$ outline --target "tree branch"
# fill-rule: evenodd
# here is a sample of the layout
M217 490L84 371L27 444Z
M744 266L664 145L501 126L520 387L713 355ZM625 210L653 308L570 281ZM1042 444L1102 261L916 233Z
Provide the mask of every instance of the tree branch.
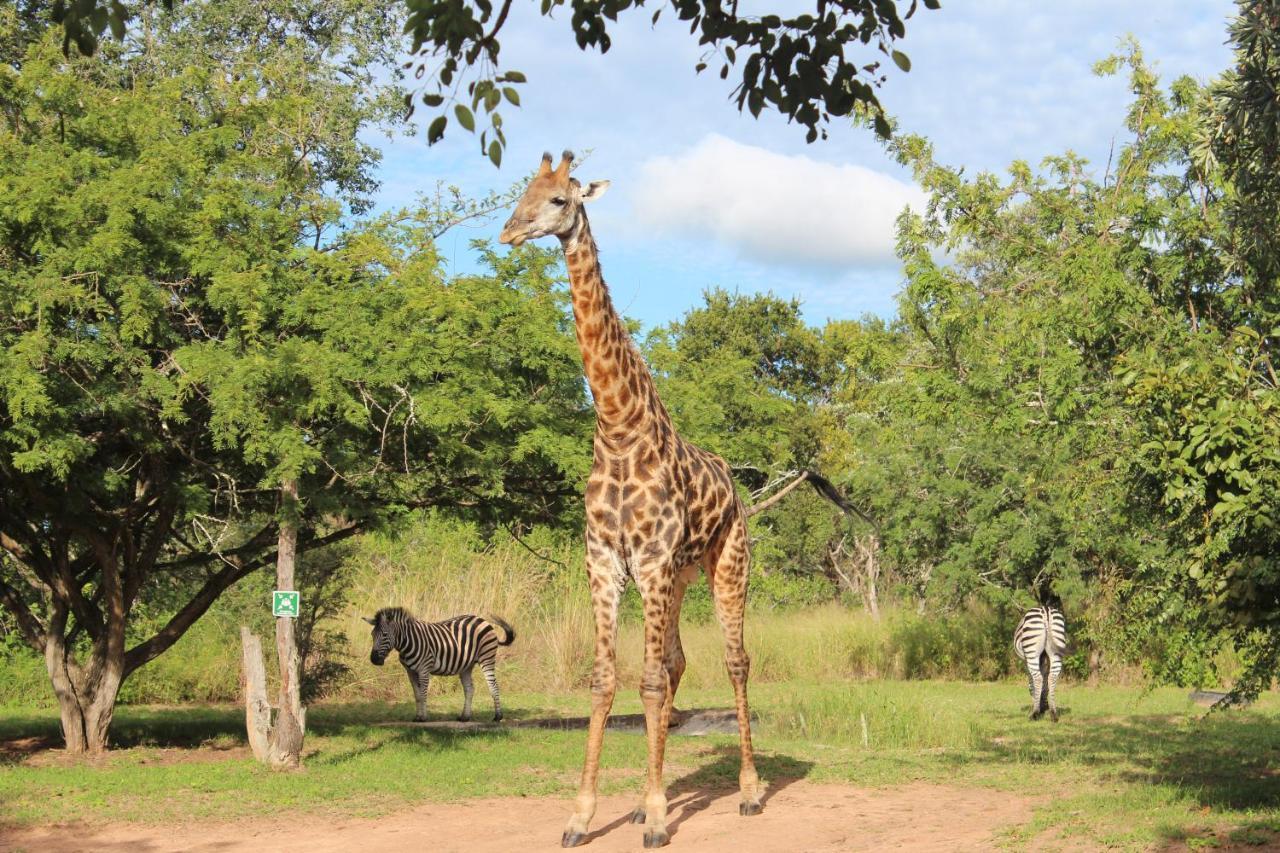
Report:
M33 649L40 654L44 653L44 642L45 634L44 627L22 599L17 590L0 578L0 605L13 614L17 621L20 630L24 638Z
M124 671L127 676L171 647L207 610L221 593L249 574L265 565L274 564L279 550L274 549L243 563L238 556L221 555L227 564L204 584L192 599L180 610L155 635L131 649L125 655ZM366 523L357 523L321 537L298 541L299 553L347 539L366 529ZM208 555L210 560L217 555Z

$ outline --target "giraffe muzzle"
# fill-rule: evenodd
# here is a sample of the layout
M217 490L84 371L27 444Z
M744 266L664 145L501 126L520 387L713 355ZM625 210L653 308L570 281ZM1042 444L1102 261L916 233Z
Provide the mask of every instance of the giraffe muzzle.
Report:
M500 244L507 244L517 247L523 243L526 238L520 231L523 222L513 217L507 221L499 237Z

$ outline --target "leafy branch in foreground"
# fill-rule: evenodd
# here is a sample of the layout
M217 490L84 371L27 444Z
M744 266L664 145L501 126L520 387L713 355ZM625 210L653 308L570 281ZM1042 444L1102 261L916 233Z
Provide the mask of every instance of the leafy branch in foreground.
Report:
M731 99L754 117L769 109L804 127L808 142L827 137L827 126L833 118L866 115L880 137L888 138L892 129L875 90L886 81L881 56L906 73L912 62L896 45L906 34L905 23L922 3L928 10L941 8L938 0L815 0L811 12L791 6L740 13L738 0L666 0L651 14L655 26L665 12L687 26L703 52L693 70L698 73L718 65L719 78L734 83ZM514 1L470 0L404 0L407 17L404 25L413 59L403 65L424 82L416 98L438 113L428 125L427 138L431 145L443 138L451 120L468 133L478 133L481 152L499 166L506 145L501 106L521 106L519 86L527 82L526 73L502 66L500 37L509 23ZM135 11L125 0L53 0L51 13L64 27L64 47L74 44L84 53L92 53L108 27L120 39ZM567 5L574 44L607 53L612 43L610 28L621 15L644 7L642 0L539 0L538 14L546 18ZM405 95L406 110L414 111L415 95ZM170 9L174 0L157 0Z

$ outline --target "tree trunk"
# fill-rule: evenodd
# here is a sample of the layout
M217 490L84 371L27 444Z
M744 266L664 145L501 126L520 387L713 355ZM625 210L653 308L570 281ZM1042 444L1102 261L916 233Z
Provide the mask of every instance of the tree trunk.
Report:
M292 769L300 766L305 727L305 709L301 706L300 661L295 631L296 618L280 617L276 621L276 642L280 679L280 686L277 717L271 729L270 755L269 764L280 769ZM297 496L297 480L287 480L281 487L282 517L279 535L277 563L277 590L295 590L295 578L297 530L295 519Z
M1088 675L1087 684L1091 687L1096 687L1099 683L1103 657L1103 651L1095 645L1090 650L1088 657Z
M878 560L879 544L878 537L873 534L864 538L855 540L855 545L860 552L862 559L862 589L866 607L876 622L880 621L877 585L880 568Z
M45 648L45 663L59 706L60 718L66 751L72 754L99 754L107 749L117 695L122 681L123 665L122 655L111 661L108 650L95 646L88 668L81 667L68 655L61 631L49 632Z

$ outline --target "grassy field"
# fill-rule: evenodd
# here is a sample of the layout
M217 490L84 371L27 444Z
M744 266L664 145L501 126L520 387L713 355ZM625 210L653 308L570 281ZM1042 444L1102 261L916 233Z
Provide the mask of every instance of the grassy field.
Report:
M1272 844L1280 835L1280 701L1269 695L1249 710L1208 714L1188 702L1184 691L1070 686L1063 691L1064 719L1057 725L1024 719L1025 690L1013 682L848 681L823 683L764 683L754 688L761 775L776 786L801 778L877 787L921 781L1026 793L1037 797L1033 822L1005 832L1008 847L1105 846L1122 849ZM524 729L454 732L377 726L412 715L408 702L320 705L310 710L305 771L288 776L255 766L243 746L243 720L235 707L121 708L116 729L117 751L90 765L68 763L59 753L38 748L57 739L56 719L49 711L0 710L0 740L8 744L0 769L0 822L105 821L169 822L278 812L376 815L412 801L494 795L572 795L581 757L583 733ZM667 757L671 787L733 787L737 771L736 738L674 738ZM639 791L645 740L636 734L609 733L601 785L605 792ZM586 694L506 696L511 718L586 712ZM727 688L681 690L680 707L724 707L730 694ZM639 712L639 700L630 689L617 698L617 713ZM456 715L454 696L435 702L432 716Z

